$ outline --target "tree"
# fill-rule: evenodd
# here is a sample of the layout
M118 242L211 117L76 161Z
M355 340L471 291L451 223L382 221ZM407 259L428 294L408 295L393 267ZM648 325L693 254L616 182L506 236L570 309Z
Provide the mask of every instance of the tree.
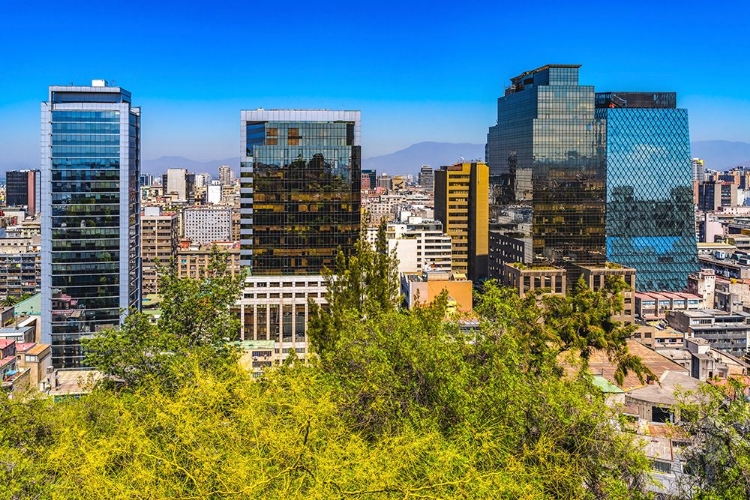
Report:
M119 327L106 330L89 339L83 339L85 363L97 369L130 387L136 386L150 378L159 380L165 384L176 385L178 377L190 373L179 369L186 356L197 357L209 366L231 362L235 359L227 341L232 340L239 330L239 319L229 310L240 294L243 276L232 277L227 270L226 256L214 246L208 268L204 275L198 279L178 277L175 261L168 266L160 266L161 315L156 325L152 324L150 317L137 311L131 311Z
M325 309L311 302L310 307L309 336L312 350L320 356L325 356L336 343L340 332L347 328L350 321L362 321L376 316L381 313L396 310L401 304L400 287L395 253L389 252L386 234L386 221L379 225L375 249L370 245L362 233L355 245L353 253L348 257L341 251L337 253L335 270L324 269L323 273L328 292L326 296L327 304Z
M680 427L686 431L690 437L690 444L685 450L681 458L686 461L686 471L688 475L683 478L684 495L700 499L739 499L750 498L750 404L747 385L737 378L728 378L726 385L703 384L696 394L686 394L678 406L681 416Z

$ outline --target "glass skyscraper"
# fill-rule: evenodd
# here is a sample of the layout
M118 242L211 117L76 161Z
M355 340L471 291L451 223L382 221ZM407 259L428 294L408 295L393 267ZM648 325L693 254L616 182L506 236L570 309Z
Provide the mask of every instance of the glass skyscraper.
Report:
M693 170L691 161L687 109L676 108L676 94L671 92L609 92L596 94L596 117L606 121L607 145L607 191L606 246L607 259L636 269L636 290L684 290L687 285L687 276L698 269L692 180Z
M123 311L141 306L140 215L138 186L140 165L140 108L131 106L131 93L118 87L108 87L104 81L96 80L89 86L50 86L49 100L41 105L42 247L42 340L52 345L52 360L55 367L74 368L82 366L81 337L118 324Z
M521 247L531 242L530 264L590 264L602 263L605 258L605 139L603 124L595 118L594 87L578 84L579 65L547 65L524 73L511 79L511 84L499 99L497 124L489 129L486 152L490 169L491 197L490 216L496 224L509 214L513 214L511 222L515 226L499 237L508 239L501 244ZM492 263L492 249L490 269L502 268L502 263Z
M251 269L251 274L258 276L289 275L318 275L324 267L333 268L337 251L341 249L348 254L359 236L361 172L360 111L294 110L256 110L241 112L242 142L241 181L241 264Z

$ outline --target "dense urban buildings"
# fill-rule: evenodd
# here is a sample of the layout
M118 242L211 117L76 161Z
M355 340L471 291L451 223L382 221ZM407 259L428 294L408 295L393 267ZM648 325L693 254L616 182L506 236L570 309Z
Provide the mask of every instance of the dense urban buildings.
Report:
M688 275L698 269L693 196L693 165L691 161L687 110L676 107L676 94L672 92L610 92L596 94L596 116L606 124L606 202L606 259L637 269L636 288L640 290L664 290L679 291L685 289Z
M531 242L532 264L557 264L567 266L574 263L589 264L603 263L605 256L605 139L603 126L594 116L594 86L578 84L579 65L547 65L524 73L511 79L511 84L499 99L497 125L490 127L487 139L487 160L489 164L492 187L492 217L494 222L500 221L511 208L518 217L506 238ZM497 262L492 268L501 270L503 262Z
M140 209L139 205L140 135L140 108L131 106L131 93L119 87L109 87L104 80L94 80L91 86L50 86L48 100L41 105L42 249L42 342L52 344L52 361L56 368L82 367L81 337L118 324L124 311L141 306Z
M27 207L27 213L33 216L38 210L37 204L39 197L39 182L40 180L39 171L35 170L23 170L21 171L10 171L6 172L6 206L13 207L19 207L23 206Z
M450 166L444 166L434 172L434 190L435 218L443 223L444 231L452 238L452 267L454 272L465 273L474 284L488 277L489 197L489 167L483 162L465 162Z

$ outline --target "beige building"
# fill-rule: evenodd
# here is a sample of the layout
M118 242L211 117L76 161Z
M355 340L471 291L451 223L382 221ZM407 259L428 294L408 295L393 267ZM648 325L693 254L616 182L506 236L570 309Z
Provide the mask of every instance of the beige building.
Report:
M141 242L142 264L142 283L143 295L158 293L158 284L157 261L166 266L177 255L179 236L179 226L178 215L173 212L162 212L161 207L146 207L141 217Z
M241 341L270 341L275 343L279 360L285 359L293 349L299 358L306 358L308 351L307 325L310 313L310 301L326 306L326 287L324 277L317 275L310 276L250 276L246 278L240 305L241 333Z
M544 289L546 293L561 295L566 295L567 273L565 269L551 266L539 266L529 267L517 261L516 263L504 264L501 281L504 286L516 288L521 298L537 290Z
M183 240L177 251L177 262L178 276L198 279L204 276L209 267L214 247L227 259L228 269L232 276L237 276L241 272L240 263L240 246L238 242L215 242L211 244L205 244L191 243Z
M614 320L627 324L635 324L635 289L636 269L608 262L603 265L598 266L594 265L578 265L577 267L583 271L581 275L590 289L597 291L606 286L608 279L621 277L629 288L622 291L623 303L623 311L621 314L612 316Z
M28 369L30 374L30 386L38 389L45 378L48 371L52 367L51 348L50 344L32 343L16 344L16 354L18 362L18 366L22 369Z

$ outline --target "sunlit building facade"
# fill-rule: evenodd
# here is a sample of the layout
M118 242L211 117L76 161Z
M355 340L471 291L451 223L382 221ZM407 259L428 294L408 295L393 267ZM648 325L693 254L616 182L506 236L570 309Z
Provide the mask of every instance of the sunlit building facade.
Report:
M242 340L275 341L281 360L293 352L304 358L308 352L307 326L311 301L325 306L325 281L321 274L324 268L334 269L338 251L350 255L359 236L360 227L361 181L360 111L298 110L263 110L241 111L241 216L240 235L242 268L249 271L240 306Z
M52 364L59 368L83 367L82 337L118 324L124 311L141 306L140 209L139 204L140 136L140 108L131 106L131 93L118 87L109 87L103 80L95 80L91 86L51 86L48 100L41 105L42 249L42 342L52 344Z
M360 221L361 156L359 111L293 110L241 111L243 159L241 165L242 224L241 228L242 264L249 267L252 275L319 274L324 267L333 267L338 249L350 253L359 235Z
M522 242L531 240L532 264L557 264L569 267L573 264L598 264L605 260L605 136L603 124L595 118L594 87L579 84L579 65L547 65L524 73L511 79L511 84L499 99L497 124L489 129L486 152L491 181L491 218L498 222L509 212L526 215L523 220L515 220L512 234ZM502 269L504 262L490 263L491 269ZM491 252L496 255L508 255L501 252Z

